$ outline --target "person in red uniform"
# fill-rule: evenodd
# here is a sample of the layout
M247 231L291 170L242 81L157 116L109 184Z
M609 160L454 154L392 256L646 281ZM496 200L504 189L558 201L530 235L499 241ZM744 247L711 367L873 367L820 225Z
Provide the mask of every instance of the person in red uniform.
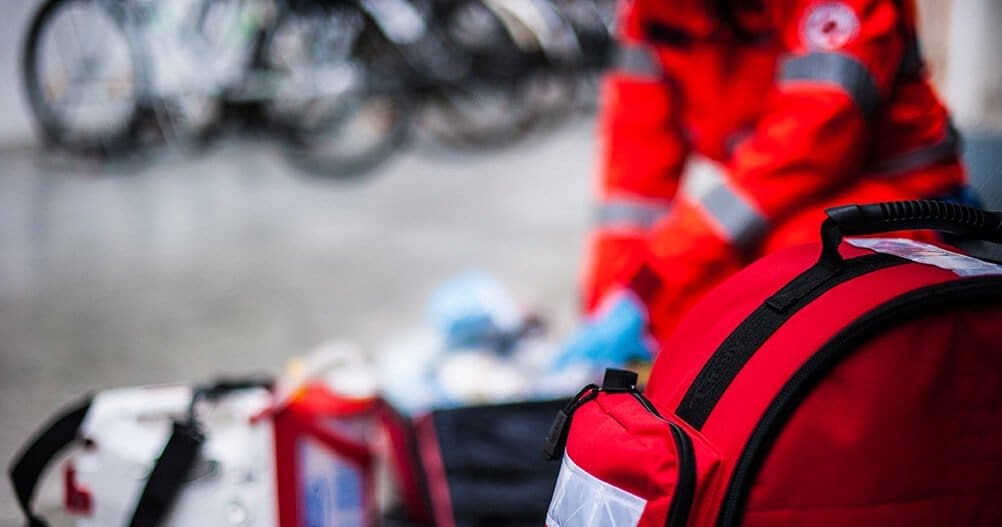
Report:
M603 82L600 116L599 202L584 280L584 301L592 316L572 340L559 363L588 359L613 363L647 355L677 325L681 316L709 289L757 257L785 246L817 240L824 209L845 203L966 196L966 174L958 158L958 138L946 110L926 78L916 35L916 10L911 0L626 0L620 3L620 58Z

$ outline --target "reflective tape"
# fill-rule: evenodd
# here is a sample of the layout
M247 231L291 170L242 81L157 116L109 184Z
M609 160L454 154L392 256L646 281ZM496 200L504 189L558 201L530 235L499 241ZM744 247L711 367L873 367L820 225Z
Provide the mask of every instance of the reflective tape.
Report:
M637 44L622 43L618 49L615 62L615 69L620 72L638 76L661 78L663 71L660 64L653 50L649 47Z
M802 81L822 82L836 85L849 95L866 117L871 116L879 104L879 92L876 81L865 66L853 57L841 53L820 51L786 59L781 66L779 77L780 83Z
M647 230L670 211L670 205L666 203L659 203L648 200L622 197L612 197L597 205L595 212L595 222L597 226L605 228L621 228Z
M576 527L580 526L599 527L637 527L647 504L646 500L599 479L582 469L565 453L545 523L546 527Z
M683 191L709 215L721 232L731 244L741 249L749 249L759 241L768 228L767 220L754 204L741 193L735 190L726 179L716 164L706 161L691 163L690 171L683 184Z
M881 160L869 167L869 171L883 176L891 176L925 168L959 155L962 141L958 132L950 122L943 138L935 143L917 148L897 156Z
M767 228L767 223L765 219L753 206L727 186L720 186L701 199L700 203L706 212L721 226L733 245L743 248L748 248L758 241Z

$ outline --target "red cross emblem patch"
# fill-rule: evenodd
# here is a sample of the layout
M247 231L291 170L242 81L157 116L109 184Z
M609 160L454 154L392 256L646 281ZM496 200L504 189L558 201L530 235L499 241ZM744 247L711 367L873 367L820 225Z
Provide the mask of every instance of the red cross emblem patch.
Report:
M843 2L822 2L812 6L805 12L801 30L803 40L809 48L829 50L840 48L857 36L860 28L860 22L854 10Z

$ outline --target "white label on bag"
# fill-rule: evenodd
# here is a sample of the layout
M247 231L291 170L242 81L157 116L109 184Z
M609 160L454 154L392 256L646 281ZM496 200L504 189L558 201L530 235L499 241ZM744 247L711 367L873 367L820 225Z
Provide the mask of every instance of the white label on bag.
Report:
M565 453L551 503L546 518L546 527L568 527L579 526L600 527L636 527L647 504L646 500L594 477L581 468Z
M878 252L898 256L922 264L930 265L951 271L960 276L977 276L997 274L1002 274L1002 266L950 251L933 245L912 240L897 238L858 238L845 240L850 244L860 248L869 249Z

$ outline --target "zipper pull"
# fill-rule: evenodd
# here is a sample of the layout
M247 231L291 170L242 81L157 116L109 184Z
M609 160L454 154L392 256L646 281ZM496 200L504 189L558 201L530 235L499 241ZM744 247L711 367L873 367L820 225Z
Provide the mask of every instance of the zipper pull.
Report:
M551 460L556 460L562 458L570 428L570 422L574 412L582 405L597 396L600 390L596 384L588 384L576 396L571 399L563 409L558 412L547 435L543 450L545 458Z
M639 377L637 373L629 370L611 368L607 368L605 372L601 388L601 391L610 392L640 392L637 388Z

